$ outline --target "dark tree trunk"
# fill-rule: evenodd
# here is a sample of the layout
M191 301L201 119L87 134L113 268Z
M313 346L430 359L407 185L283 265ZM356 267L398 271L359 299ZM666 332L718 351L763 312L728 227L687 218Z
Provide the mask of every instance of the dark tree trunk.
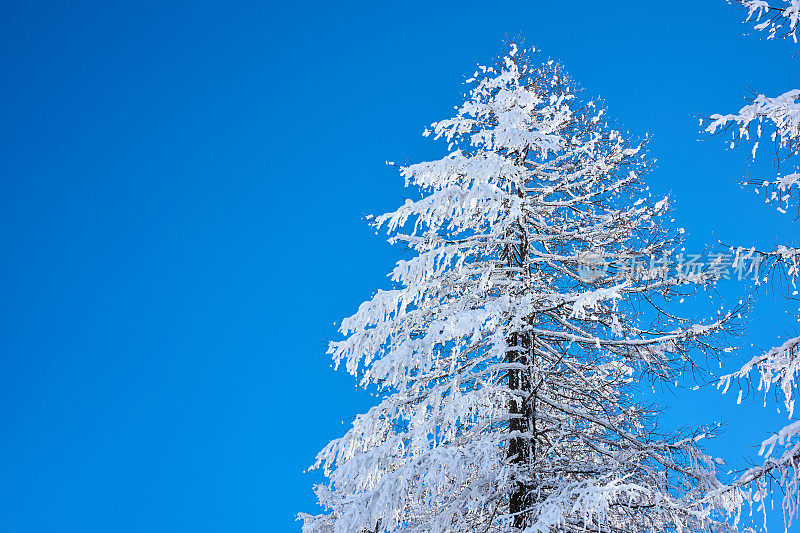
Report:
M513 369L508 371L508 385L511 390L520 391L523 399L515 398L510 401L510 411L509 432L529 433L533 431L532 425L533 415L532 409L533 403L527 400L532 391L529 372L521 369ZM513 526L522 529L530 524L530 507L532 502L530 497L529 488L523 479L516 479L510 495L509 510L513 517ZM509 342L508 362L528 366L531 361L529 355L532 351L532 335L520 334L515 334L510 335ZM522 465L529 464L532 457L533 449L532 443L529 437L517 435L509 440L508 457L511 463Z
M519 398L513 398L510 403L509 433L518 432L526 434L509 438L508 457L511 463L519 465L528 465L535 456L535 441L526 435L535 434L535 423L534 418L535 400L532 396L531 375L529 369L533 362L535 336L531 333L511 333L508 343L509 350L507 357L508 362L521 364L524 369L512 369L508 371L508 385L511 390L520 392ZM522 468L526 477L516 479L509 496L509 510L513 517L513 527L522 529L531 524L531 506L532 502L529 483L530 474L529 469ZM526 231L520 223L518 235L521 240L517 246L507 246L504 255L509 266L515 266L527 271L529 267L527 261L529 244ZM526 159L527 154L519 154L520 165ZM517 193L520 198L524 197L525 191L518 189Z

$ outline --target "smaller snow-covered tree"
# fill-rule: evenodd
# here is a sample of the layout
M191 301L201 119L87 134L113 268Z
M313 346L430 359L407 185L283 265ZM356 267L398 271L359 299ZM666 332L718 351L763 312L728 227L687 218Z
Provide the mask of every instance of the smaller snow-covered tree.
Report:
M496 67L478 69L468 97L453 117L436 123L425 134L448 140L450 151L443 159L400 167L407 184L417 187L423 196L373 220L376 227L389 229L391 242L407 244L414 256L398 262L391 274L393 289L379 291L340 326L344 339L330 343L329 353L364 385L378 388L381 402L355 420L346 434L320 451L315 466L323 468L330 481L315 490L327 513L302 516L305 533L400 532L576 532L627 533L727 529L718 512L738 503L730 493L719 493L714 462L697 448L696 441L711 430L700 428L686 434L659 432L654 411L637 401L636 386L645 375L672 383L696 349L715 353L714 337L725 330L730 314L703 325L668 312L668 300L705 282L702 275L674 273L653 258L671 257L680 244L679 234L664 223L668 200L652 201L641 179L651 165L641 142L634 142L608 124L604 110L578 98L571 78L553 61L538 65L514 44Z
M777 178L749 180L758 192L764 192L768 201L776 202L779 211L783 213L799 207L800 175L798 171L798 152L800 148L800 89L792 89L774 98L759 94L736 113L712 115L706 131L711 134L731 132L731 148L741 142L752 142L752 158L755 159L760 143L765 140L772 143L777 157L778 174ZM789 527L800 510L800 421L793 420L761 443L758 454L764 459L761 463L745 471L729 486L734 489L749 487L754 499L762 503L771 493L771 481L775 480L783 491L783 508L785 527ZM800 336L795 336L754 357L737 372L722 377L720 384L726 392L734 380L744 387L751 387L751 379L755 380L754 388L763 393L765 405L770 392L778 389L790 421L793 417L797 386L797 377L800 372ZM747 10L746 21L754 25L755 30L766 32L768 39L790 38L797 43L796 31L800 18L800 0L777 0L771 3L763 0L741 0L736 2ZM735 247L734 266L757 257L761 261L763 277L758 280L761 284L771 281L788 281L787 305L795 300L800 250L792 245L781 244L770 250L763 251L745 247Z

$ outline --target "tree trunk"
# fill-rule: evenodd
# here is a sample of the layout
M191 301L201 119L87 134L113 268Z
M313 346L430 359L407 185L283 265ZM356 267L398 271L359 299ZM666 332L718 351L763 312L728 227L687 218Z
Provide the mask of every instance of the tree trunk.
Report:
M532 429L533 422L532 402L526 400L532 391L530 378L528 370L510 369L508 373L508 385L511 390L521 392L524 399L513 398L510 403L510 411L509 432L529 433ZM513 517L513 526L522 529L530 524L530 513L531 499L528 487L524 480L516 479L510 495L509 510ZM508 362L521 364L527 366L530 359L529 355L532 351L532 335L520 334L514 334L510 335L509 342ZM532 455L532 442L527 436L513 436L509 441L508 456L511 463L524 465L529 463Z

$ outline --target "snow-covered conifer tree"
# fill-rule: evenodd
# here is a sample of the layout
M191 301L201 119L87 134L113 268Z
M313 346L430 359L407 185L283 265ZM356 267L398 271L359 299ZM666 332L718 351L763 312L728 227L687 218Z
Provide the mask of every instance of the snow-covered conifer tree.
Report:
M659 261L680 246L678 233L663 224L668 200L651 201L641 178L651 165L642 145L609 126L604 110L578 97L573 82L556 62L532 63L533 54L514 46L494 68L481 68L470 81L472 89L454 117L433 124L425 134L448 140L450 151L443 159L399 167L407 185L418 188L423 196L372 220L390 233L390 242L408 245L414 257L399 261L390 275L394 288L379 291L340 325L344 339L330 343L329 353L364 385L379 390L380 403L356 418L346 434L327 445L316 458L329 480L315 490L327 512L318 516L302 515L305 532L507 532L594 531L605 533L682 531L726 528L715 519L727 502L713 496L720 485L714 474L715 463L695 446L705 431L665 435L656 430L654 413L636 401L636 384L646 375L672 383L695 349L714 351L713 338L726 329L729 313L702 325L677 317L664 307L673 296L702 282L702 274L673 272Z
M798 172L798 151L800 147L800 89L793 89L773 98L758 94L735 114L714 114L705 130L711 134L728 131L732 134L731 148L740 141L752 141L752 158L756 157L760 142L766 139L774 145L778 163L778 174L776 178L751 180L757 192L764 192L768 201L776 202L778 210L783 213L799 206L800 176ZM763 458L763 462L745 471L730 486L734 488L749 487L755 500L762 502L771 494L772 479L783 489L783 510L787 529L800 510L800 422L795 419L761 443L759 453ZM764 394L765 406L768 393L779 389L788 417L792 419L797 384L796 379L800 370L800 336L779 340L776 346L754 357L735 373L722 377L720 384L726 392L734 380L746 389L751 385L750 379L755 379L754 388ZM735 3L747 9L746 20L753 23L756 31L766 31L768 39L789 38L797 42L796 32L800 18L800 0L777 0L771 3L761 0L741 0ZM789 243L764 251L743 247L735 248L735 268L739 261L751 261L754 257L761 261L760 283L789 280L787 304L795 300L800 250Z

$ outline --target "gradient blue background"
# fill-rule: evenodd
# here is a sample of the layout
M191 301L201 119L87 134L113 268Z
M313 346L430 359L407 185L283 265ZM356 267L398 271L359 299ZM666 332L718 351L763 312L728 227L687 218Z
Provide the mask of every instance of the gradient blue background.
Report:
M700 143L695 114L737 110L749 86L772 95L799 85L795 45L747 36L738 11L717 0L680 4L661 2L526 2L285 3L243 2L2 2L0 41L0 433L0 533L298 531L295 512L316 510L311 487L320 475L302 473L320 447L346 429L342 424L371 403L348 375L332 372L323 349L337 322L380 286L397 253L363 223L363 215L391 209L403 199L402 180L383 163L439 157L445 147L419 136L429 122L448 116L476 62L489 63L507 35L520 35L566 65L591 95L603 95L611 113L638 135L650 131L658 167L649 180L655 193L674 193L677 223L686 227L695 250L717 235L730 242L766 245L793 234L791 222L734 182L746 173L747 150L725 151L722 139ZM768 409L705 389L668 395L667 424L730 419L728 441L712 444L711 450L737 460L781 418ZM786 324L782 309L766 296L746 343L771 344ZM720 291L736 299L745 287L729 281ZM772 173L766 151L764 164L754 170Z

